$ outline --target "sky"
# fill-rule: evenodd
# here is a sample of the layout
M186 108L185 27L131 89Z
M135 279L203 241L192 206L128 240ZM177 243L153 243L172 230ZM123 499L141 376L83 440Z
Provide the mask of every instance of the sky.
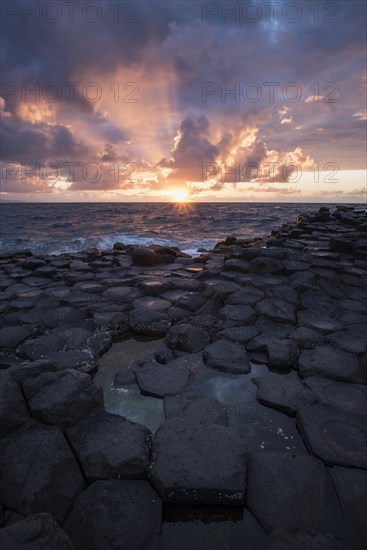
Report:
M271 0L265 1L126 1L3 0L1 7L1 132L0 199L27 201L197 201L366 202L366 1L345 0L332 2Z

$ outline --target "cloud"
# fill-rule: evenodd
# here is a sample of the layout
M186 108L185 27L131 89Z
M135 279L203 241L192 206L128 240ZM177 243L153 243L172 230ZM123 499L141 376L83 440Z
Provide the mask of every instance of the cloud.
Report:
M171 151L171 156L160 160L157 167L170 168L173 172L168 176L168 180L181 181L201 181L203 162L213 162L218 154L218 148L208 140L208 134L210 125L206 116L201 114L197 114L186 118L181 122L180 127L174 139L174 145Z

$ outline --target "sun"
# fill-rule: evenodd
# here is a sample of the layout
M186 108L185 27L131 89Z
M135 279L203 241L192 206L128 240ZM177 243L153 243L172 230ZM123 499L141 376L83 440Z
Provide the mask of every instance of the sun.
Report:
M183 190L171 190L169 193L170 196L173 202L180 203L185 203L189 201L187 192Z

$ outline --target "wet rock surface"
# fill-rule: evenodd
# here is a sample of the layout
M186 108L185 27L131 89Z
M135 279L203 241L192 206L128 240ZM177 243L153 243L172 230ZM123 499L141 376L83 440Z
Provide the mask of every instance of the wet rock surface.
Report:
M284 453L250 453L248 460L248 478L246 501L248 507L268 532L270 532L277 527L289 528L301 528L307 530L322 530L326 511L325 487L325 469L322 463L310 457L302 455L298 456Z
M67 436L85 475L88 480L115 478L141 479L147 476L151 445L151 434L149 430L140 424L134 424L122 416L110 414L103 411L96 411L76 425L67 430Z
M64 436L59 428L47 426L35 422L31 420L18 429L0 440L0 465L1 469L0 490L3 504L20 514L27 515L47 511L52 514L59 523L63 521L77 495L84 488L84 480L76 461Z
M246 447L245 440L232 428L221 426L214 424L205 425L199 422L194 422L189 418L177 418L167 421L161 426L155 435L153 442L153 453L149 479L164 500L168 502L181 502L215 504L243 504L245 492L246 470Z
M76 550L88 548L92 550L118 549L126 548L139 550L145 548L153 550L156 545L161 523L161 502L159 497L146 481L118 480L96 481L78 497L64 525L64 529L72 541Z
M349 206L300 216L295 223L285 223L268 238L242 240L230 237L194 260L173 247L138 247L119 243L111 250L38 257L26 253L0 258L0 402L0 480L1 532L14 547L25 545L31 535L34 547L46 541L56 548L71 544L50 520L38 516L50 512L59 525L63 524L75 548L154 548L171 549L185 540L179 535L170 539L159 503L162 497L169 516L175 506L201 503L211 518L201 525L216 526L226 548L236 528L256 534L254 548L263 548L269 531L268 548L356 548L366 535L363 525L367 465L366 448L367 317L366 313L367 281L366 212ZM225 519L234 507L245 514L233 523L216 519L215 506L226 503ZM327 469L337 492L325 503L321 482ZM186 520L168 528L178 534ZM191 518L187 524L193 534L198 526ZM18 524L19 531L7 531Z
M46 513L41 513L28 516L25 520L18 521L14 524L0 530L0 545L3 550L10 550L32 548L32 550L42 550L46 549L63 550L73 550L73 546L71 541L52 516Z
M362 550L362 545L357 542L338 538L331 535L319 533L313 531L309 532L298 529L293 529L289 530L283 529L277 529L269 537L265 550L335 550Z

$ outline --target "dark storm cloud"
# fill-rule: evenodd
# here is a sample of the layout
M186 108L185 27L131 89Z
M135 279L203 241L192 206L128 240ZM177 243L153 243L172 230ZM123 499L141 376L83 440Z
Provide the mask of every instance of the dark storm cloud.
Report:
M137 12L131 15L125 10L117 17L114 6L123 3L106 1L100 2L88 2L84 0L77 0L73 23L64 2L59 0L61 17L55 22L49 22L53 15L42 16L42 11L38 22L31 13L22 20L24 10L32 10L35 4L47 4L47 2L38 2L15 0L13 9L6 11L3 6L2 19L2 82L24 82L45 84L53 81L60 85L66 82L80 82L80 74L90 71L97 76L115 70L117 66L137 64L141 62L145 49L149 46L160 43L169 33L169 23L173 21L185 21L192 10L185 2L130 2L137 7ZM101 11L101 18L93 23L87 20L83 14L83 8L89 4L97 4ZM81 93L76 86L73 105L88 112L93 111L93 106ZM14 110L19 94L5 97L7 108ZM94 17L90 12L89 19ZM68 97L63 94L64 101Z
M202 172L203 162L213 162L218 154L218 148L208 140L209 123L208 119L203 115L199 115L188 117L182 121L176 140L175 146L171 153L171 157L162 159L158 166L173 169L172 180L177 181L184 181L188 180L195 181L200 181L202 177Z
M46 125L42 123L32 124L27 123L20 125L14 121L12 117L3 117L0 127L1 160L5 162L43 162L47 160L86 157L88 154L88 147L83 143L76 139L74 135L69 128L61 124Z

